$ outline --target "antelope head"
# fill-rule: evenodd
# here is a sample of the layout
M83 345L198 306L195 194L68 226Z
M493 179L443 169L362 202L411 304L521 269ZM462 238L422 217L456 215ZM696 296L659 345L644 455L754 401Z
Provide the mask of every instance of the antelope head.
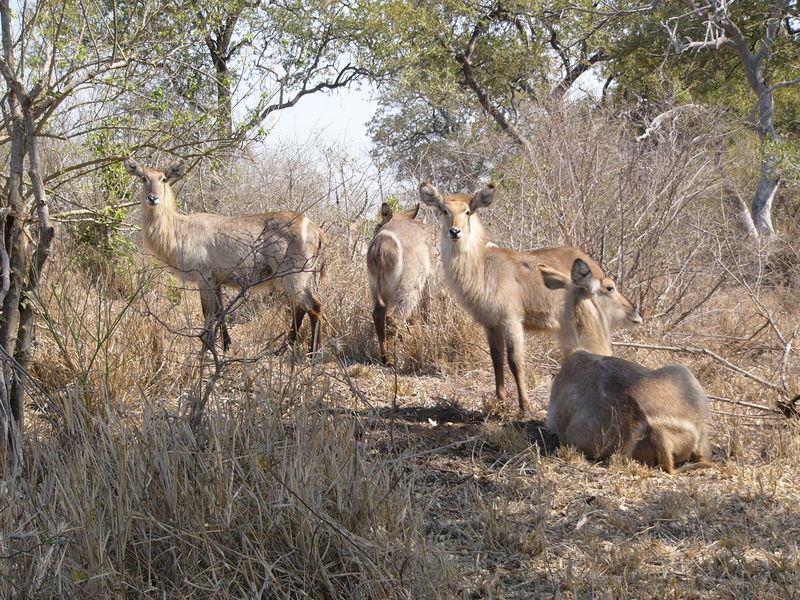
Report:
M185 174L186 166L183 161L178 161L169 166L166 171L155 169L143 169L134 159L129 157L125 160L124 164L127 171L133 176L142 180L143 184L143 202L147 205L153 207L157 206L163 199L171 196L171 191L169 186Z
M490 205L494 198L494 185L490 184L476 193L472 197L461 194L454 194L442 196L432 184L423 181L419 189L421 200L426 204L439 210L441 219L443 238L445 234L454 244L465 237L469 238L475 228L483 235L483 231L478 221L469 219L479 209Z
M633 327L642 323L642 318L637 308L618 289L613 279L607 277L601 278L594 277L588 264L579 258L574 261L569 276L540 263L538 268L542 275L545 286L552 290L567 289L567 294L561 320L561 334L565 355L580 347L597 354L611 354L610 343L610 333L616 329Z

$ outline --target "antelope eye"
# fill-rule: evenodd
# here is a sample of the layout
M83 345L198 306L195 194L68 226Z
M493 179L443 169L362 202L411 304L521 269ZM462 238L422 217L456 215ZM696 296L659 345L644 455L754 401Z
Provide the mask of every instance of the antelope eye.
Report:
M465 213L466 216L468 216L472 213L471 212L470 210L466 210Z
M610 292L614 290L614 286L612 285L610 285L606 287L607 291Z

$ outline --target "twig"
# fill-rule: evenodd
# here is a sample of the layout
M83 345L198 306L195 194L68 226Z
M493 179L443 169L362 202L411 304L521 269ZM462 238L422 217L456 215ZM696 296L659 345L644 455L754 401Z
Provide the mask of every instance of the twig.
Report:
M715 353L705 348L681 347L657 345L640 344L625 342L614 342L613 345L619 346L645 349L660 350L706 355L715 360L727 368L768 388L777 392L783 397L788 398L790 394L786 388L777 385L763 379L735 365L726 359Z
M79 220L95 216L103 216L99 210L87 208L82 208L49 215L52 221L67 222L73 220ZM139 200L112 205L116 208L129 208L140 204Z
M708 395L708 398L718 401L729 403L760 410L770 413L781 414L777 409L761 405L728 398L711 395Z

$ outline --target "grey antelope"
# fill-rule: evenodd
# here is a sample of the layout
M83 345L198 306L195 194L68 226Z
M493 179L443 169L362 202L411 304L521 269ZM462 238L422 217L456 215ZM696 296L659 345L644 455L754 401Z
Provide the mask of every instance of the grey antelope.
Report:
M389 205L384 203L381 208L382 221L376 226L375 234L368 247L367 256L368 277L373 309L373 318L382 362L387 365L392 363L394 359L393 343L397 325L408 319L426 293L429 280L433 271L431 257L431 235L425 225L415 220L420 206L395 214Z
M185 280L198 285L206 328L203 339L207 346L213 346L215 321L219 321L225 350L230 345L230 338L222 316L222 285L235 286L244 289L253 286L263 289L277 288L283 291L294 303L289 340L295 342L304 316L308 313L311 325L311 351L315 352L320 340L321 305L314 292L317 276L324 271L323 250L326 239L322 230L302 214L286 211L232 217L203 213L181 214L177 212L171 184L185 174L185 164L177 161L165 170L143 168L131 157L124 161L128 172L142 181L142 233L146 249Z
M674 473L676 463L692 460L707 465L709 453L706 425L709 415L709 399L691 372L683 365L671 365L655 370L612 356L610 333L615 327L638 324L641 320L638 312L618 290L611 279L595 277L586 263L578 258L572 266L570 276L544 265L538 265L546 286L551 289L568 290L561 315L560 342L564 357L562 368L553 381L546 425L549 430L557 434L561 442L576 447L593 459L604 459L616 452L650 466L657 466L669 473Z
M442 196L432 184L424 182L419 186L422 202L439 209L441 226L441 254L446 280L460 303L486 331L495 378L497 399L505 402L504 361L507 351L509 367L517 384L520 413L525 414L529 409L524 369L524 330L550 332L558 331L563 294L555 295L546 289L535 267L540 262L561 270L568 270L576 258L583 258L599 278L604 276L602 269L579 248L571 247L550 248L521 252L500 248L489 243L476 211L493 203L495 186L489 185L472 196L457 194Z

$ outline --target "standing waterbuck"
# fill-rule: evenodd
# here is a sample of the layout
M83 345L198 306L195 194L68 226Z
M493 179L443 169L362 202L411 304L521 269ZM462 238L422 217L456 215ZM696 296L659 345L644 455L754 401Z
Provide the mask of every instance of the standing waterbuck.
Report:
M219 322L225 351L231 342L224 322L221 287L225 285L245 289L256 285L260 289L278 288L294 302L289 340L295 342L304 316L308 313L311 326L311 352L315 352L320 340L321 305L314 292L317 276L324 271L323 250L325 237L321 229L302 214L286 211L232 217L203 213L181 214L177 212L171 184L185 174L185 164L177 161L165 170L143 168L131 157L124 161L128 172L142 181L142 233L146 249L185 280L198 285L205 322L204 343L213 348L215 323Z
M460 303L485 330L488 340L495 378L497 399L506 400L504 380L504 358L507 350L509 367L517 384L520 412L524 415L529 409L524 369L524 330L550 332L558 331L560 310L563 304L563 294L557 296L546 289L536 269L537 263L544 263L557 269L568 270L576 258L583 258L599 278L604 276L602 269L579 248L571 247L550 248L521 252L500 248L488 243L485 232L476 214L477 210L491 205L494 198L494 185L489 185L472 196L457 194L442 196L432 184L424 182L419 186L422 202L439 209L441 226L441 253L445 277Z
M428 282L433 271L431 257L431 235L425 225L415 220L420 206L395 214L389 205L384 203L381 208L382 221L376 226L375 234L368 247L367 256L368 277L373 309L373 319L377 336L381 360L386 365L391 365L395 359L393 343L396 337L398 325L408 319L427 291Z
M610 332L618 326L641 322L638 312L618 290L611 279L595 277L586 263L578 258L572 266L570 276L544 265L538 265L545 284L550 289L567 290L561 317L560 343L565 357L560 371L553 381L546 425L549 430L557 434L561 442L575 447L593 459L603 459L617 452L647 465L660 467L669 474L674 472L675 464L689 460L707 465L709 453L706 425L709 415L709 400L690 370L681 365L671 365L655 370L612 356Z

